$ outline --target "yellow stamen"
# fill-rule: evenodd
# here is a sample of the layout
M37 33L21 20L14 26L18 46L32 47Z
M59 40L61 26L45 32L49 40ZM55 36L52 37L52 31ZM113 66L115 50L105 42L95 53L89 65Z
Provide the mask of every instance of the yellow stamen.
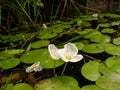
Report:
M34 65L32 67L33 69L37 69L35 68L38 66Z
M70 56L66 56L67 61L68 60L71 60L73 58Z

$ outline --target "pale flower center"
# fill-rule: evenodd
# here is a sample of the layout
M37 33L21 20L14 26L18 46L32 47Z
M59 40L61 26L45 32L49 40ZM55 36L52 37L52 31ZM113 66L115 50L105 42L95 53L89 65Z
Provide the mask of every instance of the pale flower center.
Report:
M66 56L67 61L68 60L71 60L73 58L70 56Z
M33 64L32 69L36 69L37 67L38 66L34 65Z

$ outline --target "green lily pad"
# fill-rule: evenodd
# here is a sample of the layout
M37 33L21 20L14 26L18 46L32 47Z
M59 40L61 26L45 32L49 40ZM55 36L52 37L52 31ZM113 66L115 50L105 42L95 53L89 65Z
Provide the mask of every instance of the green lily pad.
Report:
M101 88L96 85L87 85L83 87L79 90L105 90Z
M10 84L6 84L8 85L4 87L5 88L1 90L13 90L13 83L8 83Z
M120 56L114 56L112 57L111 57L106 60L105 61L106 66L110 69L119 73L120 73Z
M113 43L116 45L120 45L120 37L113 39Z
M92 43L94 44L88 44L83 47L82 50L84 52L93 54L98 53L102 53L104 50L104 45L100 44Z
M31 64L29 63L34 63L40 61L41 62L41 66L44 68L54 68L54 62L56 62L55 64L55 68L56 67L60 66L65 63L61 60L54 61L51 57L47 49L37 49L39 50L35 50L29 51L22 56L21 56L20 60L24 63Z
M47 45L51 42L47 40L41 40L39 41L33 42L31 45L32 48L39 48L45 46L49 46Z
M120 46L118 46L111 44L109 44L105 46L105 49L106 53L110 54L111 55L120 55Z
M117 32L113 29L107 28L105 28L100 31L103 33L112 33Z
M120 21L113 21L111 22L112 26L119 25L120 25Z
M111 23L101 23L97 25L100 27L106 28L111 26Z
M33 90L33 87L30 85L26 83L21 83L17 84L14 86L12 90Z
M106 90L120 90L120 74L114 73L110 74L106 74L102 76L97 79L96 84L100 87Z
M104 64L106 63L100 63L99 68L99 72L103 74L104 75L105 74L109 74L113 73L112 69L111 71L110 68L109 68Z
M100 33L102 32L96 31L93 32L91 29L91 33L87 35L86 35L83 37L87 39L91 39L91 38L102 34ZM87 31L86 30L86 32L87 32ZM90 32L90 31L89 30L89 32Z
M80 90L79 86L78 88L78 83L74 78L66 76L59 76L57 77L49 78L41 81L36 84L34 88L36 90Z
M81 50L84 46L84 44L80 42L75 42L74 44L77 46L78 50Z
M0 67L2 67L4 69L8 69L12 68L16 66L20 63L20 60L16 58L7 58L0 61Z
M57 33L55 32L51 32L47 30L44 30L40 31L40 39L49 39L53 38L57 36Z
M82 75L87 79L91 81L96 81L101 75L99 71L99 63L95 61L91 61L83 65L82 69L81 70Z
M11 57L16 54L18 54L24 52L24 50L20 49L6 49L8 50L1 51L0 54L0 59L5 59L3 58Z
M110 42L111 39L110 36L102 34L97 35L93 36L89 39L93 42L103 43Z
M109 18L115 18L113 19L117 18L116 19L120 18L120 15L118 14L108 13L103 15Z

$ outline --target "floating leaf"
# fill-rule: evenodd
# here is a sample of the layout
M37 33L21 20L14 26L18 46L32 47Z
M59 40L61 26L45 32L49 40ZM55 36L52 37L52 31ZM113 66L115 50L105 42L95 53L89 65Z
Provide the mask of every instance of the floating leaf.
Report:
M9 83L11 84L7 84L4 88L4 89L1 90L13 90L13 83Z
M96 84L100 87L106 90L120 90L120 74L114 73L110 74L106 74L102 76L97 79Z
M16 58L7 58L0 61L0 67L2 67L4 69L8 69L12 68L16 66L20 63L20 60Z
M33 87L30 85L26 83L21 83L17 84L14 86L12 90L33 90Z
M6 49L8 50L1 51L0 54L0 59L5 59L3 58L11 57L16 54L22 53L24 50L22 49Z
M96 53L100 53L104 51L104 45L100 44L89 44L85 45L82 49L83 52L94 54Z
M105 62L106 66L110 69L119 73L120 73L120 56L115 56L108 58Z
M101 88L96 85L86 85L88 86L84 86L79 90L105 90Z
M80 42L75 42L74 44L77 46L78 50L81 50L84 46L84 44Z
M99 71L99 63L95 61L91 61L87 63L83 65L83 66L81 70L82 75L87 79L91 81L96 81L100 76L101 75Z
M120 46L118 46L111 44L109 44L105 46L105 50L108 54L115 55L120 55Z
M34 63L40 61L41 62L41 66L44 68L54 68L54 60L51 58L49 53L47 49L40 49L36 50L33 50L26 53L22 56L20 57L22 58L20 58L23 63L29 63L27 64ZM55 67L56 66L57 67L62 65L63 64L65 63L61 60L60 60L56 61Z
M101 23L97 25L100 27L106 28L111 26L111 23Z
M112 33L117 32L113 29L107 28L105 28L100 31L103 33Z
M89 39L92 37L94 37L102 34L101 33L101 32L95 30L94 33L92 30L90 34L84 36L84 38ZM90 32L90 31L89 30L89 32Z
M120 21L113 21L111 22L112 26L119 25L120 25Z
M103 15L109 18L115 18L113 19L117 18L116 19L120 18L120 15L118 14L106 13L108 14L105 14Z
M120 45L120 37L113 39L113 43L116 45Z
M49 39L53 38L57 36L57 33L56 32L52 32L45 30L44 30L40 32L40 39Z
M103 74L104 76L104 74L108 74L113 73L104 63L100 63L99 68L99 72Z
M94 36L93 36L89 39L94 42L103 43L110 42L111 38L109 37L111 36L101 34Z
M31 44L31 47L34 48L39 48L45 46L46 46L51 42L47 40L39 40L41 41L37 41Z
M34 89L37 90L49 90L47 89L52 90L80 90L79 86L78 88L78 83L74 78L66 76L58 76L60 77L55 77L46 79L39 82L35 85Z

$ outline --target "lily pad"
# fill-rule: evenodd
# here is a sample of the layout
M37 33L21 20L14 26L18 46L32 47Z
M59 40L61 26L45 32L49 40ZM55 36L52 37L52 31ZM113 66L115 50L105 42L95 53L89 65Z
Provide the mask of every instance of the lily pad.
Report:
M17 84L14 86L12 90L33 90L33 87L30 85L26 83L21 83Z
M109 18L113 18L116 19L120 18L120 15L118 14L106 13L108 14L105 14L103 15Z
M120 45L120 37L113 39L113 43L116 45Z
M83 87L79 90L105 90L101 88L96 85L88 85Z
M79 86L78 88L78 83L74 78L66 76L59 76L57 77L49 78L41 81L36 84L34 88L36 90L80 90Z
M105 46L105 49L106 53L110 54L111 55L120 55L120 46L115 45L111 44L109 44Z
M83 47L82 50L84 52L93 54L98 53L102 53L104 50L104 45L100 44L92 43L94 44L88 44Z
M100 27L107 28L111 26L111 23L101 23L97 25Z
M112 33L117 32L113 29L107 28L105 28L100 31L103 33Z
M91 81L96 81L101 75L99 71L99 63L95 61L91 61L83 65L82 69L81 70L82 75L87 79Z
M29 51L22 56L21 56L20 60L24 63L31 64L29 63L34 63L40 61L41 62L41 66L44 68L54 68L54 62L56 62L55 64L55 68L56 67L60 66L65 63L61 60L54 61L50 56L50 55L47 49L37 49L39 50L35 50Z
M109 68L104 64L106 63L100 63L99 68L99 72L103 74L104 75L105 74L109 74L113 73L112 69L111 71L110 68Z
M1 90L13 90L13 83L10 83L8 84L4 87L5 88Z
M16 66L20 63L20 60L16 58L7 58L0 61L0 67L2 67L4 69L8 69L12 68Z
M77 46L78 50L81 50L84 46L84 44L80 42L75 42L74 44Z
M1 51L0 54L0 59L2 59L6 58L11 57L16 54L22 53L24 50L20 49L9 49L7 50Z
M41 41L37 41L31 44L31 47L34 48L39 48L45 46L49 46L47 45L51 42L47 40L39 40Z
M106 66L113 71L120 73L120 56L115 56L111 57L106 60L105 61Z
M113 21L111 22L112 26L119 25L120 25L120 21Z
M110 74L106 74L102 76L97 79L96 84L100 87L106 90L120 90L120 74L114 73Z
M98 35L93 36L89 39L93 42L103 43L110 42L111 39L110 36L102 34L98 34Z
M88 39L92 39L91 38L96 36L101 35L101 32L95 30L94 33L92 30L90 34L84 36L84 38ZM84 32L85 32L85 31L84 30ZM86 30L86 32L87 32L87 31ZM89 32L90 32L90 31L89 30Z

